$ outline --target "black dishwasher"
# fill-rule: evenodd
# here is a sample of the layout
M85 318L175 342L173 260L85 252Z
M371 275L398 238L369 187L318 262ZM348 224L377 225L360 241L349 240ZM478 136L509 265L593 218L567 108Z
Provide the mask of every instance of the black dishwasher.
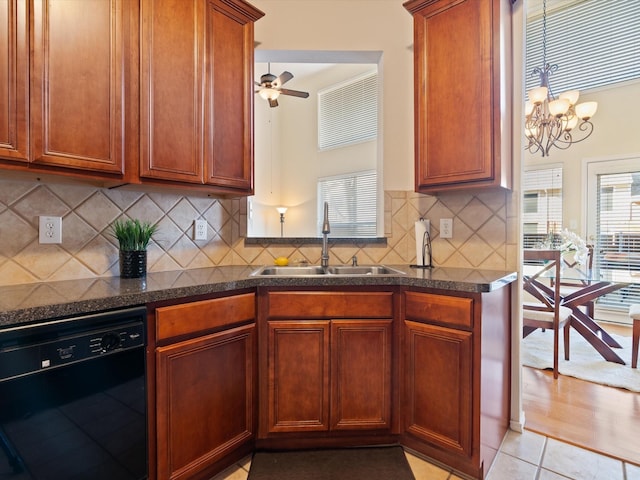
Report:
M87 480L91 479L136 480L147 478L147 432L145 378L145 332L146 310L143 306L14 327L0 330L0 478L16 480Z

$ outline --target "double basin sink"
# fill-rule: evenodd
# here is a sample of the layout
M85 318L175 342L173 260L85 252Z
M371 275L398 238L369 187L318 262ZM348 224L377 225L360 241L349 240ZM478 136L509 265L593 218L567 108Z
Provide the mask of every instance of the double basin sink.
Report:
M335 276L391 276L404 275L405 272L383 265L371 265L367 266L330 266L326 267L318 266L264 266L251 273L251 276L280 276L284 277Z

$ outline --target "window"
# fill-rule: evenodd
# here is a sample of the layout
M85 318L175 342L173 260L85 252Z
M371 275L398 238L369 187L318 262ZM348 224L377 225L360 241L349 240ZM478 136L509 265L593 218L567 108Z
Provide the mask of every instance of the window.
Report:
M627 313L630 304L640 303L640 192L636 191L635 185L640 181L640 159L636 158L618 160L596 161L588 163L588 240L594 243L594 267L603 279L630 283L630 285L598 299L597 305L612 310L618 310L622 315L622 321L628 321Z
M321 178L318 182L318 235L321 235L324 212L324 202L329 202L329 219L332 237L376 237L376 190L377 176L375 171L366 171L343 175Z
M640 1L593 0L588 0L575 3L567 7L553 10L547 9L547 63L557 64L559 68L551 77L550 82L555 95L570 89L588 89L640 78L640 56L637 49L640 44ZM542 66L542 13L529 18L527 22L526 43L527 73L526 90L539 86L539 77L530 75L533 69Z
M523 207L524 213L538 213L538 205L539 195L536 191L535 193L524 193L524 203Z
M344 83L323 90L318 93L318 146L320 150L344 146L377 138L378 110L378 97L377 72L372 72Z
M523 179L523 242L524 248L534 248L550 235L557 241L556 235L562 230L562 167L552 167L550 168L534 169L525 171Z

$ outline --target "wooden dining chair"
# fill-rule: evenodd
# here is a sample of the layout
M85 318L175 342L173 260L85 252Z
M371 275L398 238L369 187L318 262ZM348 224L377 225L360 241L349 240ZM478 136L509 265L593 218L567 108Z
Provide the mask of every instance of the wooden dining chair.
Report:
M540 262L540 270L534 275L526 276L523 281L523 289L532 296L534 301L523 301L523 339L537 329L553 331L553 372L554 378L558 378L559 333L562 328L564 332L564 359L569 361L569 343L571 308L560 306L560 282L554 282L549 286L544 280L544 272L550 272L552 278L560 279L562 258L560 250L525 250L524 251L524 262L535 263Z

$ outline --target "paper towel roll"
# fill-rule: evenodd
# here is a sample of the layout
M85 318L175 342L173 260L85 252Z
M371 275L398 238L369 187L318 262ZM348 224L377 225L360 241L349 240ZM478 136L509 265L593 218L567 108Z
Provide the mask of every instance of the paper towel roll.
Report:
M421 219L415 222L415 230L416 252L416 264L420 266L424 266L426 262L426 258L423 254L423 249L425 233L429 231L430 225L430 220Z

